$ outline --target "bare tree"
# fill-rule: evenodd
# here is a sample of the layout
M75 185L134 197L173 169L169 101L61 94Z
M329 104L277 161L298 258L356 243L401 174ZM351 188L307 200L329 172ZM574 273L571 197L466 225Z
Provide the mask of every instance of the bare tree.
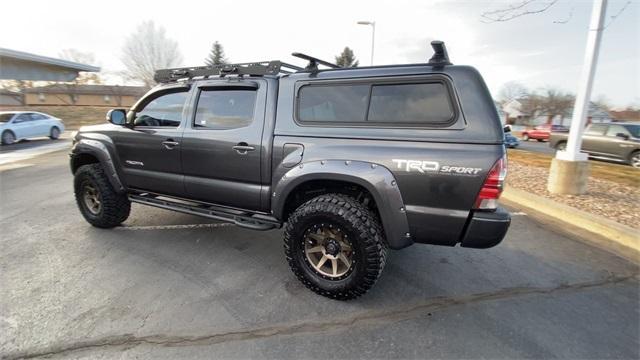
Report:
M529 93L528 89L520 83L513 81L511 81L504 84L501 88L498 94L498 102L503 105L513 100L517 100L525 98Z
M524 97L518 100L521 104L520 111L525 114L530 118L528 119L533 119L541 115L544 111L544 101L543 97L538 94L534 93L529 93Z
M575 96L573 95L554 88L546 88L542 97L543 110L547 118L547 123L550 124L555 116L560 116L561 119L568 115L574 104L575 100Z
M502 8L494 10L486 11L481 14L481 21L485 23L503 22L512 20L523 16L544 13L558 3L558 0L519 0L519 1L511 3ZM627 8L633 2L629 0L614 14L610 16L610 21L603 27L606 28L612 24ZM553 23L558 24L566 24L572 19L575 8L572 7L570 11L564 19L558 20L554 20Z
M481 21L489 23L492 22L502 22L511 20L522 16L541 13L546 11L558 2L558 0L553 0L544 2L537 0L522 0L518 2L508 5L504 8L485 12L481 14Z
M123 55L121 59L125 66L126 70L124 75L129 79L142 81L148 87L155 85L154 74L157 69L176 67L181 65L183 59L178 47L178 43L174 40L167 38L163 27L159 26L157 28L153 21L146 21L139 25L134 33L128 37L123 48Z
M78 100L78 89L79 85L94 85L101 84L102 81L98 73L92 72L79 72L79 75L74 80L60 85L65 87L66 96L56 95L55 96L64 102L69 105L75 105ZM72 48L62 50L58 56L64 59L84 64L95 64L95 57L92 53L80 51Z
M610 102L608 98L604 95L599 95L593 102L597 107L603 110L608 112L612 110L612 107Z

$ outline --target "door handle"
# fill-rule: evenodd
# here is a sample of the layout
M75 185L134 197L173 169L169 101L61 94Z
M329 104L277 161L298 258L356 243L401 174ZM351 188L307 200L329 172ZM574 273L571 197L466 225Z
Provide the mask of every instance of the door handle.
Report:
M179 145L179 142L177 142L172 139L168 139L164 141L163 140L162 144L165 148L170 150L174 148L174 147Z
M256 150L255 149L255 147L251 146L244 142L242 142L232 147L237 153L242 155L247 154L247 152Z

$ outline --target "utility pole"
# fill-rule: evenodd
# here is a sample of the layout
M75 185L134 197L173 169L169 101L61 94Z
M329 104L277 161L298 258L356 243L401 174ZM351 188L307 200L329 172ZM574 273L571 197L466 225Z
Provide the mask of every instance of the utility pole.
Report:
M371 52L371 56L370 65L373 66L374 56L375 35L375 21L358 21L357 24L362 25L368 25L372 26L372 35Z
M582 194L586 192L589 169L588 156L580 151L582 142L582 136L586 124L593 82L598 58L601 39L603 30L607 4L608 0L594 0L591 19L587 41L584 62L581 79L575 102L567 145L565 151L557 151L556 156L552 162L548 184L548 190L553 193L564 194Z

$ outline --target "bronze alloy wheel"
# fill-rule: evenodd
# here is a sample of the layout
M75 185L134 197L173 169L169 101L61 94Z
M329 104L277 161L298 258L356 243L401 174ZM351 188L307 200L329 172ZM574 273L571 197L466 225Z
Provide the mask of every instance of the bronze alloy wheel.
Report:
M339 280L344 278L350 274L353 269L355 262L355 253L346 233L340 228L330 224L317 224L307 229L303 238L305 258L307 263L314 271L325 279L334 280Z
M84 203L87 209L94 215L99 215L101 210L102 204L101 197L95 186L89 183L85 183L83 187L83 197Z

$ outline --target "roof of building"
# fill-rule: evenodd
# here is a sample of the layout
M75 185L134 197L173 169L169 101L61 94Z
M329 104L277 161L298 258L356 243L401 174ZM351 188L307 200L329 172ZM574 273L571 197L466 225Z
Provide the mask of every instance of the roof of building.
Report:
M74 79L78 76L78 72L96 72L100 71L100 67L75 62L61 59L48 57L4 48L0 48L0 63L3 63L0 67L0 79L28 80L41 81L70 81Z
M145 93L148 89L142 86L131 86L109 85L81 85L59 84L55 84L53 85L29 88L25 90L25 93L48 93L86 95L121 95L139 96Z
M0 48L0 58L8 58L49 64L72 69L77 71L94 72L100 71L100 67L89 65L61 59L48 57L29 53L20 51L3 48Z

